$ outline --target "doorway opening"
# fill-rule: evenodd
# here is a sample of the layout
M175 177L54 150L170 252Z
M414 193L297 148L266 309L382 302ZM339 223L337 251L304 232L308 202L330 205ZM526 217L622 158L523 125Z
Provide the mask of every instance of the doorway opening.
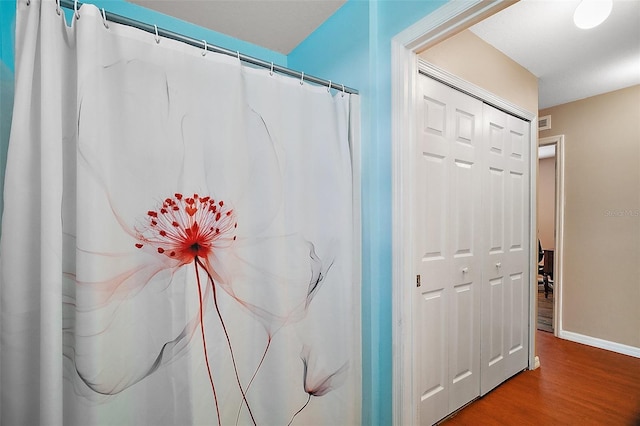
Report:
M555 244L556 176L556 142L544 145L539 145L538 150L537 199L537 219L538 241L539 248L538 253L538 279L537 302L537 329L548 332L553 332L553 321L554 279L553 269L555 249Z
M550 137L539 139L538 144L538 172L536 188L537 192L537 226L538 238L543 254L538 266L537 317L537 329L553 333L557 336L561 329L561 302L562 240L562 228L564 212L563 193L563 149L564 135Z

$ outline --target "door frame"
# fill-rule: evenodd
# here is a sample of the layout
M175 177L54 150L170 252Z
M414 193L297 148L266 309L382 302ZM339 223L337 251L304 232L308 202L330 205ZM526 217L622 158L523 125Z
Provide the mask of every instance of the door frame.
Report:
M555 233L554 277L554 296L553 329L555 337L561 337L562 329L562 290L563 256L564 199L564 135L557 135L538 139L538 147L552 145L556 145L555 156L555 228Z
M537 112L527 111L447 72L418 59L417 53L434 45L513 4L513 0L474 0L464 2L450 1L394 37L391 42L392 86L392 267L392 328L393 372L392 393L393 425L418 424L415 384L412 378L415 370L413 292L415 284L414 248L412 215L415 167L413 163L413 153L416 146L416 90L419 70L449 85L478 98L498 108L530 122L530 171L537 170ZM537 277L537 258L530 256L529 354L528 359L529 369L536 368L535 347ZM535 253L537 249L536 228L536 179L530 179L530 252Z

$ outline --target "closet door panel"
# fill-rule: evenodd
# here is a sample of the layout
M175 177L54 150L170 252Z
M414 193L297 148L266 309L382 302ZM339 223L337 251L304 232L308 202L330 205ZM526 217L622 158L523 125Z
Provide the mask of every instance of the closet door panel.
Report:
M418 135L416 158L416 177L415 218L417 269L420 281L416 282L415 301L415 326L418 351L415 355L416 393L418 400L418 414L422 424L432 424L448 414L449 396L448 376L449 362L449 317L451 285L451 245L449 234L451 217L449 209L450 197L449 188L442 183L449 180L451 165L449 136L451 132L447 101L442 90L420 91Z
M482 102L449 88L453 132L450 137L451 151L451 176L447 185L451 194L450 211L452 219L449 237L452 242L452 268L450 272L452 280L452 295L450 307L449 386L449 413L454 411L479 396L480 378L480 329L479 324L480 310L481 270L481 252L480 248L482 232L481 219L481 182L482 170L480 163L482 155Z
M448 166L445 156L432 152L423 152L418 161L424 164L419 168L421 172L418 178L420 185L418 192L422 212L419 218L424 226L423 231L418 236L421 240L421 249L422 261L427 263L429 268L443 269L448 244L447 237L447 226L448 216L447 201L448 195L445 187L433 184L439 182L448 177ZM442 271L440 276L444 277L446 271Z
M508 355L511 356L524 348L526 342L525 337L525 322L523 316L519 314L524 310L528 310L528 307L523 306L524 298L524 294L527 290L525 286L525 279L521 273L516 273L509 276L508 302L509 310L509 316L511 320L506 335L507 341Z
M487 282L489 285L488 294L484 295L488 298L487 311L489 322L488 335L483 336L482 347L483 345L483 356L486 352L487 365L482 368L497 366L504 358L504 336L501 325L504 321L504 305L505 285L503 277L495 277Z
M504 254L505 250L504 244L505 240L504 233L505 210L504 206L505 196L505 171L497 167L489 167L488 174L486 178L485 195L486 204L485 206L487 233L486 237L489 244L488 250L488 254L493 257L496 261L500 259L500 255Z
M424 290L418 299L420 303L415 307L419 310L418 323L419 329L417 334L418 350L417 365L420 366L417 379L419 384L418 395L420 399L420 418L432 418L429 416L447 416L445 412L448 405L448 376L445 368L424 368L425 364L433 363L439 366L448 365L448 352L447 348L448 336L447 321L448 309L443 287L435 290Z
M483 395L522 369L527 366L529 292L527 287L529 262L529 233L528 123L485 104L483 114L485 135L488 141L485 153L485 169L483 181L483 190L489 205L484 208L486 228L488 233L484 247L482 326L482 374L481 391Z
M507 260L510 286L510 303L511 307L509 320L505 331L508 336L507 346L508 356L505 366L505 380L528 366L528 343L529 303L530 293L529 289L530 247L529 225L530 219L530 201L529 197L530 179L529 150L529 123L515 117L508 115L507 127L508 131L507 135L509 182L510 211L508 215L509 221L509 251Z
M509 205L508 214L510 224L509 235L509 252L514 253L521 252L525 249L524 242L527 237L526 232L525 213L523 209L525 206L524 200L527 190L524 186L525 176L519 172L512 171L509 173L508 192Z
M485 107L483 109L483 120L485 143L485 154L483 168L483 186L482 190L485 202L483 209L486 234L483 243L482 309L481 368L481 393L484 394L502 381L505 358L504 326L506 314L505 291L506 286L504 272L505 254L508 249L505 224L508 174L505 162L506 130L506 118L496 110Z
M480 377L479 328L481 272L481 264L479 260L481 231L480 212L482 171L477 158L482 155L482 127L481 123L482 103L422 75L419 95L419 115L416 161L416 206L415 217L417 269L422 283L416 289L416 328L420 331L420 352L415 368L421 372L416 384L417 388L420 424L433 424L479 395ZM435 310L445 312L441 316L433 317Z

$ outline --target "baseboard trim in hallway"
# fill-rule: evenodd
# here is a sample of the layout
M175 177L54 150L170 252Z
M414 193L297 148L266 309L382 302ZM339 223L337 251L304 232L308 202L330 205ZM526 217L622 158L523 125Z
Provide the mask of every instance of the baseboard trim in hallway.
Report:
M638 358L640 358L640 348L622 344L601 339L572 332L562 330L558 333L560 338L566 339L575 342L603 349Z

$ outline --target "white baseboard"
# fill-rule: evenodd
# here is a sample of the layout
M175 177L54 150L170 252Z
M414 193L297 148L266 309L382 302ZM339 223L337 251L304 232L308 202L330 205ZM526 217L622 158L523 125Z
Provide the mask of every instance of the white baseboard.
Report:
M640 348L609 341L564 330L558 333L558 337L568 340L611 351L635 357L640 359Z

